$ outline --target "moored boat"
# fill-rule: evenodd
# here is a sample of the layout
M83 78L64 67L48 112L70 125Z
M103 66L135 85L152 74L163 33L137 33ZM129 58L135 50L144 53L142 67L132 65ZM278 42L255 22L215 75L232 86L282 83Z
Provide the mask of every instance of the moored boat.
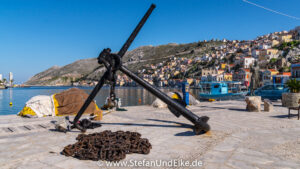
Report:
M199 96L201 100L207 100L211 99L220 100L224 100L239 99L244 97L248 92L245 87L244 89L241 82L228 81L224 81L222 82L203 82L199 83L200 92Z
M1 85L0 84L0 89L7 89L7 86Z

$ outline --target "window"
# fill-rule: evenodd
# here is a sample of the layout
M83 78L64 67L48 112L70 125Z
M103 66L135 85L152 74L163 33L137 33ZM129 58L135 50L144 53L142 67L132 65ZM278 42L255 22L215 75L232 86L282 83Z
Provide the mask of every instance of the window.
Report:
M262 87L262 90L274 90L274 86L272 85L269 85Z
M284 89L284 85L276 85L275 88L277 90L283 90Z

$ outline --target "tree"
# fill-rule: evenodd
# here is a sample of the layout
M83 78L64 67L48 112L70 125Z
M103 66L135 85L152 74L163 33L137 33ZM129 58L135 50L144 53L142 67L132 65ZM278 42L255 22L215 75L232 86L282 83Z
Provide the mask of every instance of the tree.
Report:
M228 61L229 60L225 57L223 57L222 61L223 59L223 63L227 63Z
M238 48L237 51L237 53L243 53L243 50L240 48Z
M156 86L158 86L159 80L157 76L154 76L153 79L153 84Z
M270 68L274 68L276 66L277 60L276 58L272 58L272 60L271 58L268 64L269 69Z
M276 58L272 58L271 60L270 58L270 62L271 64L275 64L277 61L277 59Z
M241 67L241 65L240 64L236 64L233 68L234 71L238 71Z
M291 71L291 67L290 66L286 66L284 67L283 68L283 72L290 72Z
M236 55L235 54L231 54L230 58L229 59L230 63L234 63L235 57Z

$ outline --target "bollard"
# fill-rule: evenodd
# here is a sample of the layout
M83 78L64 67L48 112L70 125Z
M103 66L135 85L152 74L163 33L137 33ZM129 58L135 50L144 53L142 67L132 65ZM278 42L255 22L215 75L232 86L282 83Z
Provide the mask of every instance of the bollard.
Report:
M187 83L186 81L182 83L182 87L183 99L187 106L188 104L189 106L189 83Z

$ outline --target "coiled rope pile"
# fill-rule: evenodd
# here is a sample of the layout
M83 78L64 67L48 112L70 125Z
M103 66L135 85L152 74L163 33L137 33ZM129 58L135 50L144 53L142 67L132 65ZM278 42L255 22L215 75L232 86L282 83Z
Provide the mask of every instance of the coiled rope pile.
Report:
M106 130L99 133L87 134L89 135L83 134L79 134L75 140L79 140L74 144L66 146L62 152L63 155L70 156L83 160L92 160L96 161L100 160L113 161L119 161L125 158L127 154L135 153L144 154L148 154L152 147L147 138L141 138L141 134L136 132L123 131L111 132L110 130Z

